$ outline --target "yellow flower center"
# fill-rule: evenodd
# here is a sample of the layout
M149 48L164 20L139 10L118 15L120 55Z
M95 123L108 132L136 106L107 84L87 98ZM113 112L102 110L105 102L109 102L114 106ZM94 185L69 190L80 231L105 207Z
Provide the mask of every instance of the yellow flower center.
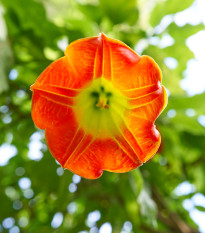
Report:
M90 133L94 136L101 138L105 138L110 136L116 133L118 128L124 120L124 113L128 107L127 97L122 94L119 90L115 88L111 82L102 77L97 79L96 79L80 92L80 93L76 98L76 107L74 109L79 126L83 128L86 133Z

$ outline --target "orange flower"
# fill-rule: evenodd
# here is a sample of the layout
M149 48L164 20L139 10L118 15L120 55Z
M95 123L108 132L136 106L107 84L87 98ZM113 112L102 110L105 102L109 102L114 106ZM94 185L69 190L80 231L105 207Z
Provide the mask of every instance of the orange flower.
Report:
M66 48L65 56L55 61L40 75L35 84L30 87L33 92L32 109L32 117L37 127L41 129L45 129L46 140L51 153L62 166L81 176L91 179L97 178L102 175L103 170L115 172L127 172L141 165L153 156L156 152L160 144L160 134L156 129L154 123L159 114L165 107L167 103L167 97L165 89L161 84L162 75L160 69L153 59L147 56L139 56L122 42L106 37L103 33L96 37L87 38L78 40L72 43Z

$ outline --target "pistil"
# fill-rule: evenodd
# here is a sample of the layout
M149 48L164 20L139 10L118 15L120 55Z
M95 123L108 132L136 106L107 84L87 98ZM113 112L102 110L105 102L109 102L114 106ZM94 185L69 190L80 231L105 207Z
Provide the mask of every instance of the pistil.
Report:
M101 111L103 108L109 109L109 105L107 103L107 98L103 96L100 96L99 99L98 104L97 102L96 107L99 107Z

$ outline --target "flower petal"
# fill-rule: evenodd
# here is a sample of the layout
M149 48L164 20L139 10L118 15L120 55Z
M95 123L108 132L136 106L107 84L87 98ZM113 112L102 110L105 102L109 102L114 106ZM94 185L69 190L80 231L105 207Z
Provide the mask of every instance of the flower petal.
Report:
M133 115L140 118L145 119L154 123L156 119L166 106L167 104L167 94L165 89L162 85L158 90L154 92L142 97L138 99L138 106L133 107L132 111L131 109L132 115ZM147 102L145 101L147 98Z
M71 110L72 111L70 107L65 105L59 104L59 102L57 101L53 102L51 97L50 99L41 94L39 91L34 91L33 95L32 104L32 118L38 128L43 129L44 129L53 125L61 124L61 122L68 118L70 114Z
M45 130L46 138L48 146L52 154L61 164L65 168L67 168L77 174L90 179L98 178L104 170L116 172L124 172L132 170L148 160L156 153L160 143L160 135L154 126L154 122L167 103L167 97L165 89L161 84L162 75L160 69L153 59L147 56L141 57L122 42L106 37L103 33L98 37L94 37L78 40L70 44L65 51L65 56L52 63L40 76L36 82L31 88L33 90L32 109L32 117L36 125L40 128ZM126 100L125 107L119 97L115 100L111 98L114 103L109 105L112 107L101 111L110 111L110 116L102 121L100 116L98 120L107 124L106 126L99 123L99 127L108 127L110 132L109 136L102 138L97 136L93 132L99 133L102 129L87 132L81 121L76 116L77 109L76 100L80 93L89 86L93 79L99 79L97 78L108 79L114 88L118 89ZM86 122L92 121L92 111L85 115L89 118ZM85 104L89 105L90 98L87 98ZM124 107L115 107L118 104ZM84 120L85 114L81 114ZM114 130L110 130L111 125ZM120 112L122 108L124 112Z
M103 62L103 67L107 67L104 77L112 80L113 84L118 88L122 90L126 90L146 87L151 85L155 85L159 82L161 82L162 76L161 72L158 66L153 59L147 56L143 56L141 57L138 55L126 45L120 41L109 38L102 34L101 36L102 40L103 48L103 56L102 54Z
M70 67L71 67L74 74L75 74L75 78L79 79L80 84L78 88L81 88L85 83L90 81L94 78L101 77L102 75L102 43L100 35L99 37L93 37L77 40L69 45L65 50L65 54L69 62Z
M142 153L138 153L138 155L140 159L140 161L145 162L153 156L157 151L159 147L161 140L161 139L160 135L155 126L150 120L144 119L141 117L136 117L132 112L128 112L125 117L126 119L127 127L130 128L133 135L133 140L131 137L130 139L130 143L135 140L139 145L142 151Z
M69 148L70 148L72 142L79 128L78 124L75 119L75 117L73 112L70 108L69 114L68 112L67 117L62 119L60 123L52 124L47 126L45 130L45 135L48 146L51 153L59 163L63 165L68 158L70 156L66 153L68 149ZM73 147L74 151L75 147Z
M135 98L144 96L157 90L160 88L160 83L158 82L159 83L147 86L131 89L126 90L122 90L122 93L129 98Z
M72 171L83 177L91 179L96 179L102 175L103 170L114 172L126 172L131 170L141 165L140 160L137 164L131 160L125 151L119 147L117 143L112 139L107 139L103 140L97 139L78 157L78 159L67 164L67 168Z

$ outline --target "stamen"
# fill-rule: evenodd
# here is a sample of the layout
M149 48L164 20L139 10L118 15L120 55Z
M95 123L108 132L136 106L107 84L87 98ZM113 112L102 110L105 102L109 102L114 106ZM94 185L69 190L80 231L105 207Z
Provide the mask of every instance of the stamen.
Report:
M102 110L104 108L110 109L109 108L109 107L107 103L107 98L103 97L100 97L98 103L97 102L96 107L98 107Z
M104 107L104 108L109 109L109 105L107 103Z

